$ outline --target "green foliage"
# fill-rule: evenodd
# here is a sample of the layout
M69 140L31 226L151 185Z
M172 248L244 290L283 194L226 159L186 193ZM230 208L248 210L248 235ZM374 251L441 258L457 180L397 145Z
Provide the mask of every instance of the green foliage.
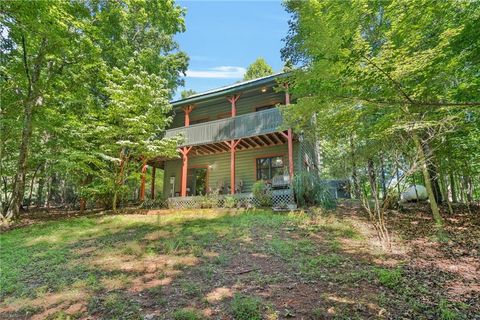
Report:
M262 319L261 310L262 306L262 302L258 298L239 294L236 294L233 299L230 306L233 319L238 320L258 320Z
M173 319L176 320L199 320L204 319L204 318L199 311L192 309L179 309L181 310L176 310L173 314Z
M201 293L201 288L196 283L191 281L186 280L181 282L181 286L182 290L187 296L192 297L199 296Z
M293 187L297 200L301 206L306 206L319 205L326 209L334 209L336 206L336 200L334 196L331 192L326 182L321 180L317 173L310 172L304 171L295 175L292 183Z
M219 197L218 193L212 192L214 193L209 193L203 196L198 200L199 202L200 208L216 208L218 205L219 201Z
M175 141L159 140L169 121L169 101L175 88L182 83L180 76L186 69L188 60L173 39L176 33L184 31L184 11L171 1L151 1L143 2L124 0L113 2L57 2L53 1L27 2L12 1L0 3L2 33L1 68L2 102L0 124L0 174L2 178L0 197L3 212L11 209L8 205L16 180L21 199L26 185L38 183L33 199L43 206L47 189L53 192L48 201L65 201L62 193L66 188L70 203L78 200L80 196L97 203L112 203L113 197L125 202L138 184L141 158L175 153ZM26 177L24 182L14 176Z
M257 180L252 186L252 192L254 197L259 201L259 205L262 207L267 207L272 205L272 193L270 188L265 181L261 180Z
M187 89L189 90L182 90L181 93L181 99L185 99L193 95L197 94L197 92L191 89Z
M234 196L228 195L224 197L224 207L227 208L234 208L236 207L238 203L238 199Z
M242 283L263 287L293 279L313 289L317 286L312 280L337 284L336 295L354 298L361 288L381 277L394 290L370 290L371 297L394 318L407 315L411 318L448 319L458 315L457 319L470 319L476 315L476 305L447 301L448 292L442 290L448 283L436 282L443 273L412 269L405 270L399 278L396 269L377 269L369 259L358 259L351 248L365 248L363 239L353 238L348 230L357 222L347 217L337 217L332 214L313 218L291 214L280 215L269 210L242 211L231 215L223 210L190 211L177 210L167 215L98 215L49 221L14 229L0 234L2 271L0 275L0 298L7 307L24 306L14 314L25 318L40 317L45 308L37 307L36 301L45 300L61 295L68 306L90 298L87 313L81 311L77 316L107 319L137 319L139 314L145 317L151 302L168 311L164 316L174 318L170 294L172 288L179 299L174 305L204 305L205 294L219 287L231 288L231 271L238 267L238 259L245 257L245 250L264 259L275 261L279 271L268 275L260 270L241 274ZM268 306L256 308L258 299L247 296L248 300L237 299L235 306L240 319L266 317L270 314ZM155 282L167 278L172 272L179 275L169 286L159 285L141 291L144 298L137 303L129 290L138 278L144 276ZM141 266L154 261L163 261L166 254L172 259L171 263L159 263L155 275ZM221 314L229 318L235 318L228 298L223 300ZM358 308L340 310L342 317L349 318ZM205 253L196 264L191 257L201 250ZM343 243L339 249L333 249L330 245L333 240ZM239 250L238 242L246 237L250 238ZM133 272L125 263L141 267ZM372 310L372 317L377 316L378 310ZM360 302L363 306L370 301ZM113 283L117 289L110 288Z
M250 65L248 67L244 75L243 81L250 80L251 80L270 75L274 73L272 67L268 64L264 58L260 57L259 57Z
M132 320L139 319L143 319L140 310L139 304L135 301L126 298L122 296L118 293L108 293L105 297L99 298L95 297L91 299L88 304L88 309L91 314L93 314L99 311L102 311L104 315L103 319L128 319Z
M464 189L463 202L470 202L480 194L472 191L479 184L470 179L480 173L480 162L476 156L478 147L480 115L477 107L480 103L479 61L479 38L472 33L472 28L480 28L480 6L478 2L445 1L440 4L425 0L409 2L398 0L378 1L291 1L285 3L286 9L292 13L290 28L282 54L285 61L290 61L303 67L290 73L290 90L297 102L284 108L285 119L298 132L302 131L321 142L323 159L322 176L349 180L351 194L358 199L365 197L376 199L376 216L383 216L384 199L399 178L401 182L399 189L406 185L410 175L420 178L427 188L430 205L438 227L443 223L435 202L440 201L440 190ZM374 222L382 227L384 220ZM469 181L467 188L461 179Z
M454 308L456 304L449 302L449 301L445 299L441 299L437 310L439 319L442 320L458 320L465 319L465 316Z
M390 269L378 268L374 270L377 275L378 279L381 284L389 288L393 289L397 287L401 284L403 278L402 275L402 269L400 268Z
M164 200L160 197L157 196L155 199L148 199L142 202L141 207L141 208L148 209L160 209L167 208L167 204L165 200Z

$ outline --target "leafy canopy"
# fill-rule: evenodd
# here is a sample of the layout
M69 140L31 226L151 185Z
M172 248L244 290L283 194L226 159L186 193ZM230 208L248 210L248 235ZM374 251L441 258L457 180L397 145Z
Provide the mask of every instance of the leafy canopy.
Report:
M273 69L272 68L266 61L263 57L258 57L253 63L249 65L244 75L243 81L251 80L270 75L274 73Z

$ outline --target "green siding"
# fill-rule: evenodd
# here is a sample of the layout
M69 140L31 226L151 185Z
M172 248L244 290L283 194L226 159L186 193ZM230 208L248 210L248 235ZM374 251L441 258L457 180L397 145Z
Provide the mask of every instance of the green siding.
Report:
M273 105L279 103L283 103L284 101L285 94L281 92L275 93L270 87L270 91L265 93L252 95L252 94L244 96L241 95L236 104L237 108L237 115L240 115L248 113L255 112L255 108L268 105ZM211 121L218 119L218 115L227 113L231 111L231 104L226 98L218 100L212 101L197 104L193 111L190 114L190 121L207 118ZM185 116L182 110L176 109L171 128L175 128L184 126Z
M288 148L286 144L283 145L240 151L236 151L236 184L242 179L245 192L249 192L256 179L255 163L255 159L259 157L273 155L284 155L285 159L285 163L288 169ZM221 184L230 185L230 153L226 152L221 154L197 156L191 155L189 158L188 167L210 166L208 172L208 187L212 190L217 189ZM165 165L164 196L169 198L170 194L170 185L169 181L170 177L175 176L175 192L180 192L181 167L182 163L181 159L166 161ZM295 156L299 152L298 143L294 142L293 148L294 154L294 164L295 170L299 170L300 168L296 160L298 157Z

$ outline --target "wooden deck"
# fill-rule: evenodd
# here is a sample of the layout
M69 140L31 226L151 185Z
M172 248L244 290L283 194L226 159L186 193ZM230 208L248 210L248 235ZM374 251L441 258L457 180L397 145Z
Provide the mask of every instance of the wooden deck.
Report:
M203 153L211 153L227 151L224 147L224 141L242 138L242 142L238 145L238 149L261 147L271 145L283 144L287 141L283 136L276 133L282 130L283 119L279 109L274 108L266 110L218 120L167 130L165 137L170 138L179 135L183 135L184 141L178 146L189 146L214 145L209 148L202 148Z

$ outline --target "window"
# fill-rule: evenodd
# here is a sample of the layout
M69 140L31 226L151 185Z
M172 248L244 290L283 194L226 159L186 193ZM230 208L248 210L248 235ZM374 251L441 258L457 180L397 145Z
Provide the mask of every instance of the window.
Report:
M257 169L256 176L257 180L271 180L275 176L284 174L284 163L283 156L274 156L276 157L260 158L256 158L256 171Z
M256 112L265 110L275 108L275 105L268 105L266 106L256 107L255 110Z

